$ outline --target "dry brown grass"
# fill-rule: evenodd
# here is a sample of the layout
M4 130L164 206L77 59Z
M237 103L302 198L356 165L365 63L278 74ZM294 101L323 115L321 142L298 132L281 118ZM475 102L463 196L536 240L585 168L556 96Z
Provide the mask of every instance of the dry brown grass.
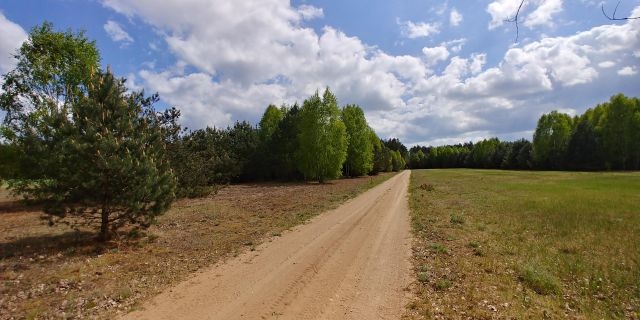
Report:
M84 317L112 318L116 314L126 312L163 289L187 278L189 274L247 250L307 220L314 215L328 209L389 178L393 174L384 174L380 176L338 180L325 184L301 183L266 183L233 185L221 190L217 195L207 198L181 200L151 228L133 238L130 236L99 246L93 240L94 234L87 232L73 232L64 226L48 227L38 219L41 213L18 206L5 193L0 201L0 319Z

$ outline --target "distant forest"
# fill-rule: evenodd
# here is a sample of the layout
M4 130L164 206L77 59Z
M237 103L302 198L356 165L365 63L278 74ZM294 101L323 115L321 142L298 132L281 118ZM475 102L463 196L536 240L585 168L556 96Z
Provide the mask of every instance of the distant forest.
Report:
M363 111L358 105L348 105L338 109L336 98L327 87L322 96L317 93L305 100L302 105L283 106L268 105L257 127L247 122L237 122L233 126L221 129L209 127L192 131L184 130L177 124L178 109L171 109L163 113L172 134L167 140L167 155L178 184L178 196L196 196L208 193L212 187L234 181L279 180L313 180L321 182L343 176L354 177L403 170L407 165L400 152L407 150L398 139L381 140L368 125Z
M554 111L548 114L542 115L538 122L533 138L533 142L523 139L512 142L501 141L497 138L486 139L479 142L434 147L414 146L409 150L408 161L410 168L461 168L567 170L640 170L640 99L625 97L622 93L611 97L610 101L587 110L584 114L575 117Z

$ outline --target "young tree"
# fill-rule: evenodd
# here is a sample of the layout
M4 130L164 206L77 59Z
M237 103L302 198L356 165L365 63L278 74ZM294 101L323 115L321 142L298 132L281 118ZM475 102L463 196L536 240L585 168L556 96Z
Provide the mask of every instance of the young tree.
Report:
M340 119L340 111L335 97L327 87L321 99L317 93L308 99L304 101L301 111L298 158L298 168L306 178L316 180L322 183L328 179L340 177L342 165L346 159L347 147L347 137L344 123Z
M9 186L15 192L23 195L26 199L43 203L43 209L50 223L65 222L74 225L88 225L100 228L100 239L107 240L111 231L127 223L148 226L155 216L167 209L173 199L174 181L168 163L164 157L164 135L161 120L151 107L158 97L145 98L142 93L127 94L124 81L99 71L99 54L94 42L88 40L83 33L55 32L51 24L45 23L33 29L15 57L18 61L17 67L4 76L3 92L0 98L0 108L6 112L3 134L16 149L21 165L20 179L13 180Z
M370 138L370 129L367 123L364 113L360 107L356 105L348 105L343 108L341 115L341 119L345 125L348 138L347 158L344 164L344 171L346 176L361 176L370 172L373 167L373 145Z
M31 116L32 121L22 123L21 132L33 132L17 139L18 145L27 157L39 157L40 153L29 152L44 145L38 140L55 141L54 148L48 149L48 160L45 164L54 166L55 170L45 171L46 175L36 180L21 180L10 185L13 189L27 198L44 204L44 209L50 223L65 222L74 226L85 225L99 227L99 240L107 240L112 232L128 223L143 227L149 226L157 216L167 210L174 199L175 183L169 164L165 157L164 136L160 121L152 107L157 97L145 98L142 92L128 94L123 80L116 79L108 72L97 74L88 85L87 93L69 106L56 111L54 107L49 114L36 114ZM37 158L31 161L39 164L43 159ZM55 132L49 128L58 128Z

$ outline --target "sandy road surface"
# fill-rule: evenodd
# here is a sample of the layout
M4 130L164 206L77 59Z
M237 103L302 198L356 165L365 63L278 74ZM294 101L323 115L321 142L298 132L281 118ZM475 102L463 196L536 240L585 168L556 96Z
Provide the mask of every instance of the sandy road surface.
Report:
M162 293L144 306L142 310L128 314L124 319L399 319L407 299L405 289L410 280L410 239L407 194L410 171L404 171L391 179L351 200L336 209L324 213L302 226L231 260L198 273L188 280Z

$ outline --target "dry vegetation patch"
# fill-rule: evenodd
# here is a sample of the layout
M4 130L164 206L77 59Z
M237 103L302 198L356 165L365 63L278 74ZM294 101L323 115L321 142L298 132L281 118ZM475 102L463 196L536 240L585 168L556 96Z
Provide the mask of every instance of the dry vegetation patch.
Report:
M63 226L49 227L39 220L40 212L17 205L3 190L0 199L0 319L87 317L111 318L116 314L125 312L167 287L185 279L189 274L246 250L252 250L261 242L307 220L315 214L331 208L392 176L388 173L379 176L337 180L325 184L305 183L265 183L232 185L220 190L217 195L206 198L180 200L147 231L130 230L117 240L101 245L94 243L94 234L86 231L74 232Z
M416 298L408 307L406 319L452 319L537 319L550 318L591 319L640 318L640 312L640 179L640 173L517 172L513 171L450 169L446 170L418 170L413 172L410 190L413 232L416 236L413 248L414 263L417 281L412 285Z

